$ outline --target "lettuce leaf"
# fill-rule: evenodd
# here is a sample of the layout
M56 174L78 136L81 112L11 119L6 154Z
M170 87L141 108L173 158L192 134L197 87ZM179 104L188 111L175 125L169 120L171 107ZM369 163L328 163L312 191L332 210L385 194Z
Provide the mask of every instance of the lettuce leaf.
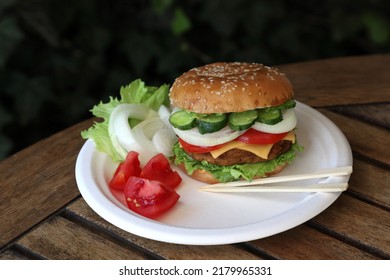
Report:
M127 103L132 104L144 104L156 111L163 105L169 106L169 99L168 95L169 89L169 85L165 84L159 87L147 86L145 84L142 80L138 79L127 85L120 88L120 99L109 96L109 102L105 103L101 102L90 110L94 116L102 120L98 122L94 122L93 126L81 132L82 139L91 139L95 142L96 148L99 151L108 154L114 162L119 162L125 159L117 152L110 139L108 131L108 124L111 113L118 105ZM137 124L139 120L130 120L129 121L131 127Z
M221 182L228 182L243 179L250 181L256 177L260 177L269 172L272 172L277 166L291 163L295 159L297 151L302 151L304 148L296 143L294 143L289 151L281 155L275 159L264 162L257 163L241 164L226 166L221 166L202 161L202 162L195 160L191 157L180 147L179 143L176 143L173 150L174 154L174 160L175 164L183 164L190 175L197 169L201 169L210 172L217 179Z
M138 79L127 85L120 88L121 103L137 104L141 103L146 105L153 110L157 111L161 105L169 106L169 99L168 95L169 85L165 84L159 87L150 86L146 86L142 80Z

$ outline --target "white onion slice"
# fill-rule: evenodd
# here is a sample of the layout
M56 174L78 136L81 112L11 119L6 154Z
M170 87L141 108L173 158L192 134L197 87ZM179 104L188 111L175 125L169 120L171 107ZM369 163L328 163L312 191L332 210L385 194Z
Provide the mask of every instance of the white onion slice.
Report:
M229 126L225 126L224 128L216 132L204 134L200 134L197 127L187 130L180 130L176 128L173 128L178 137L179 137L189 144L200 146L212 146L222 144L230 141L236 138L246 131L238 131L232 130Z
M158 111L158 115L163 122L169 127L171 126L169 120L171 113L169 109L166 106L162 105L161 105Z
M171 114L171 110L167 107L163 105L158 109L158 114L160 118L165 124L166 126L158 131L157 132L153 137L152 141L156 149L163 154L168 157L173 156L173 147L174 145L177 141L177 137L174 131L172 126L169 121L170 116Z
M165 127L164 123L159 117L150 118L145 120L138 124L133 128L133 132L134 139L137 143L137 146L141 147L139 151L139 158L141 163L144 164L153 156L159 152L154 145L152 141L154 135L160 130Z
M280 122L273 125L263 124L265 123L256 122L251 128L255 129L256 130L268 133L272 133L275 134L287 132L292 130L296 127L297 123L297 119L296 114L294 109L289 109L284 111L283 112L283 120Z
M116 150L124 159L129 151L137 151L139 154L139 160L144 165L151 157L160 152L167 156L173 155L173 146L177 140L177 138L168 120L170 115L169 109L161 106L158 113L143 104L120 104L111 112L109 123L109 136ZM132 129L129 124L128 119L133 118L141 120L142 121Z
M186 142L193 145L202 146L212 146L222 144L233 140L244 133L247 130L239 131L232 130L229 126L225 126L224 128L214 133L200 134L197 127L195 127L189 130L180 130L173 127L174 132L182 139ZM251 128L259 131L276 134L290 131L294 129L297 125L297 121L296 114L294 109L289 109L284 111L283 112L283 120L276 124L272 125L256 122Z
M153 137L152 140L153 144L157 151L163 154L168 157L174 156L173 155L173 147L174 145L177 141L177 137L173 130L172 129L168 127L164 127L156 132Z
M128 151L132 150L137 151L141 150L142 148L135 140L131 129L129 125L128 118L135 118L141 120L143 120L149 116L153 110L149 109L146 105L140 104L120 104L113 110L110 116L109 123L109 127L108 127L110 139L118 153L124 158L126 157Z

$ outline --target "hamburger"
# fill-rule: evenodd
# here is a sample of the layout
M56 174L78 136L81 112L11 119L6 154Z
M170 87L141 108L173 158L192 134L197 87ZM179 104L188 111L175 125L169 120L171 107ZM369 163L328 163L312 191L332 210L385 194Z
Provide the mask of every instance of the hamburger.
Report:
M252 180L256 178L265 177L278 173L288 164L292 162L300 148L296 140L295 129L297 120L294 108L296 104L293 98L294 93L292 85L286 76L275 68L255 63L227 62L218 62L194 68L176 78L170 89L169 95L173 109L169 120L179 140L173 147L174 163L194 179L207 183L226 182L240 180Z

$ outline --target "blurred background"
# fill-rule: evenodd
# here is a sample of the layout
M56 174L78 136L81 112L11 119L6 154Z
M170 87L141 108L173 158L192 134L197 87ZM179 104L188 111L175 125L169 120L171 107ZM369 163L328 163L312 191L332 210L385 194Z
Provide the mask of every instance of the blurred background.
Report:
M176 76L193 67L216 61L246 61L274 65L326 58L390 52L390 1L369 0L365 1L337 0L312 1L266 0L120 0L116 1L100 0L0 0L0 159L5 157L37 141L80 121L91 117L89 110L101 100L108 101L108 96L117 96L120 87L139 77L150 85L171 84Z

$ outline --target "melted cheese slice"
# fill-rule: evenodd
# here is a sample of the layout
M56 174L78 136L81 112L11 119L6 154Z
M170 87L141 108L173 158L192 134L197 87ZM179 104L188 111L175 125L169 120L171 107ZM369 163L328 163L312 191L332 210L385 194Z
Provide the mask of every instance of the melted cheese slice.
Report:
M263 145L255 144L247 144L240 141L233 141L229 142L219 149L211 151L210 150L210 154L214 157L212 158L217 158L222 154L230 150L235 149L239 149L247 151L252 153L259 157L263 158L264 159L268 159L268 157L269 153L272 148L273 144L267 144ZM296 140L295 133L291 131L281 140L287 140L291 141L295 144L295 138Z

